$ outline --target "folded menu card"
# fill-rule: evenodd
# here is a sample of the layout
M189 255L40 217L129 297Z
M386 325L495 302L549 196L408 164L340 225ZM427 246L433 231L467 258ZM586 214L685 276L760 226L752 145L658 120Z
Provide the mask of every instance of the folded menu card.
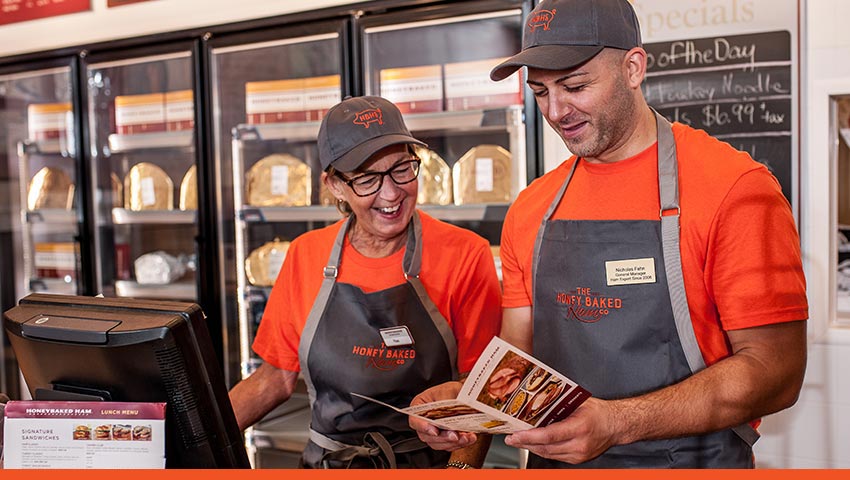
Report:
M509 433L548 425L568 416L591 395L587 390L528 354L495 336L485 349L472 369L456 399L419 404L405 408L399 408L357 393L352 394L411 416L419 417L443 429L461 431L492 433Z

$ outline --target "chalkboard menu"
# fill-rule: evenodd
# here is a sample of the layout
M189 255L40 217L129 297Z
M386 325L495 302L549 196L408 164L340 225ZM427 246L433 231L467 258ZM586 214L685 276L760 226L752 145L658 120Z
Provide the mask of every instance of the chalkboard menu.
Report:
M646 101L667 118L701 129L741 150L748 152L754 159L766 165L779 181L786 197L792 204L792 91L791 35L787 30L761 33L644 44L648 57L648 72L643 88Z

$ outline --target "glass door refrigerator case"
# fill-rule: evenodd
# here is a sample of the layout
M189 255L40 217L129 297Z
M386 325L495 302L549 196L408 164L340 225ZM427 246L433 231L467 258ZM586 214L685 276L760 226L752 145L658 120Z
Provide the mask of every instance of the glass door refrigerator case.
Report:
M218 235L221 239L219 257L223 310L226 314L226 372L230 386L254 372L262 360L253 353L251 347L271 290L285 256L289 241L308 230L326 225L342 218L336 209L328 204L320 189L320 167L316 140L322 115L349 91L346 68L348 20L343 18L216 38L210 41L210 57L214 147L219 194ZM295 467L306 442L309 412L305 386L299 381L299 388L291 399L246 433L247 446L256 467Z
M196 238L198 233L197 211L198 185L195 125L193 58L191 46L184 50L154 55L147 53L100 61L93 55L86 68L88 91L88 127L90 140L96 250L97 289L106 296L185 300L199 303Z
M526 101L524 82L518 73L498 83L489 79L489 71L502 60L520 51L523 18L529 2L491 1L454 4L441 8L427 8L364 16L359 20L364 88L364 94L384 96L399 106L413 135L430 145L418 153L423 161L418 202L423 210L431 215L470 228L491 241L498 268L498 251L502 220L509 204L536 174L535 168L525 160L534 157L527 118L533 118L531 103Z
M76 70L75 60L56 60L52 64L0 69L0 196L0 277L0 294L3 311L13 307L21 297L33 292L71 294L83 294L85 290L80 261L80 228L78 172L82 171L77 136L73 82ZM3 368L0 372L0 390L18 398L19 390L17 367L4 335L1 331L0 351Z

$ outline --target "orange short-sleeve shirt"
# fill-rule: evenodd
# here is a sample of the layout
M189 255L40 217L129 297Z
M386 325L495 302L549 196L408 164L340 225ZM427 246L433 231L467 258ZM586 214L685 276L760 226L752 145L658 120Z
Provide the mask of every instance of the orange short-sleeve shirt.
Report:
M457 341L459 373L468 372L492 337L498 334L501 323L501 291L488 241L468 230L442 222L420 212L422 227L422 261L420 278L429 296L450 325ZM321 285L323 268L327 263L333 242L344 222L340 221L327 227L307 232L292 242L265 309L253 347L254 351L267 362L279 368L291 371L300 371L298 348L302 331ZM345 239L337 281L357 286L367 293L386 289L405 282L402 269L404 249L384 258L367 258L356 251Z
M709 365L730 354L724 331L808 318L805 280L801 263L799 238L791 211L778 183L766 168L743 153L701 131L677 123L672 125L678 153L682 266L691 318L705 361ZM611 164L591 164L580 160L571 183L554 214L554 219L599 220L659 220L659 196L657 166L657 146L653 145L635 157ZM508 308L532 305L531 271L534 242L544 214L575 161L573 157L526 188L509 210L502 233L503 306Z

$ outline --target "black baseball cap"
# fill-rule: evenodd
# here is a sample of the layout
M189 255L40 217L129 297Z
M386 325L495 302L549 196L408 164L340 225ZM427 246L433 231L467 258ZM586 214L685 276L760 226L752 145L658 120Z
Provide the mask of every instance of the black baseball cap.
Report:
M395 104L381 97L375 96L348 97L328 110L321 123L318 135L318 148L321 167L325 171L331 166L342 172L349 172L356 169L378 151L388 146L399 144L427 145L413 137L406 126L401 113Z
M522 51L495 67L490 74L490 78L495 81L503 80L523 66L551 70L565 70L586 62L607 47L625 50L642 46L638 19L629 0L543 0L529 15L523 32Z

